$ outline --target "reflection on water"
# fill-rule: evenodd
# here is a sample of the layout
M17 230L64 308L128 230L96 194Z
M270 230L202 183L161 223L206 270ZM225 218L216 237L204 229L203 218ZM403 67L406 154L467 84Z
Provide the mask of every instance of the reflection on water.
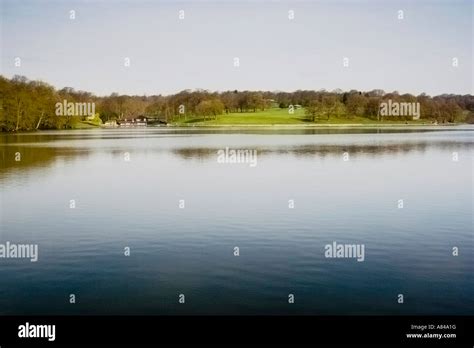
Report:
M61 131L0 135L2 166L0 170L0 242L38 243L40 259L35 263L0 258L0 314L420 314L472 314L474 307L472 187L473 127L397 129L169 129ZM365 244L365 262L324 258L324 245L334 242ZM258 150L258 165L254 168L243 165L226 165L217 162L217 150L226 148ZM77 294L78 304L68 304L69 293ZM186 305L178 304L179 293L186 294ZM295 304L288 305L288 293L295 294ZM397 304L397 294L404 294L405 304ZM460 248L459 256L452 256L453 246ZM78 204L75 209L68 208L71 198ZM235 246L240 247L240 256L233 256ZM401 198L405 202L402 210L396 206ZM131 247L131 256L124 256L124 249ZM350 157L349 162L342 159L346 151ZM289 209L289 200L294 201L294 208Z
M171 151L182 158L198 158L215 157L217 152L227 143L242 147L257 149L259 156L277 154L291 154L295 156L315 156L340 155L344 152L349 152L352 156L372 154L377 155L404 153L412 151L425 151L427 147L451 151L472 146L472 127L464 126L463 128L453 127L436 128L430 127L402 129L392 128L383 129L379 128L313 129L210 129L156 128L129 130L58 131L13 134L5 134L1 136L3 166L0 170L16 169L22 170L37 166L42 166L51 161L67 159L76 156L87 156L92 151L104 150L121 157L124 151L141 151L145 148L147 152ZM216 141L220 146L211 147L207 141L181 141L193 135L209 137L210 134L216 135ZM281 135L313 135L315 134L323 135L327 137L300 137L296 142L293 136L290 141L281 142ZM235 136L240 134L253 135L247 138L240 136L230 141L225 135ZM16 161L16 152L21 154L21 162ZM140 139L141 144L125 141ZM265 141L256 135L268 135ZM346 135L338 138L328 134ZM357 137L348 137L347 134L357 134ZM396 135L401 133L404 134L403 139ZM383 136L379 134L391 134L391 136ZM112 141L112 145L107 142L102 140Z

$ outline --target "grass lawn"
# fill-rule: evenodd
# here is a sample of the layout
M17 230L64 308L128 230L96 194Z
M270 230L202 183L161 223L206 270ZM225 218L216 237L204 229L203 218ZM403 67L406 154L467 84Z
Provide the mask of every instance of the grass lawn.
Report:
M194 125L192 124L201 125L222 125L245 124L265 124L269 125L274 124L297 124L308 123L305 119L304 110L302 109L295 110L294 114L289 114L287 109L274 108L272 109L268 109L264 111L238 113L232 113L219 115L216 120L205 120L202 118L194 118L175 122L179 125Z
M405 121L390 120L389 118L382 122L362 117L344 118L334 118L317 120L313 122L306 116L303 108L295 110L293 114L289 114L287 109L273 108L264 111L237 113L232 113L220 115L215 119L209 120L204 120L204 118L191 118L175 121L172 125L181 126L207 126L230 125L279 125L294 124L305 125L356 124L376 124L380 125L389 124L405 124ZM406 121L410 124L427 124L427 120L411 120L413 121Z

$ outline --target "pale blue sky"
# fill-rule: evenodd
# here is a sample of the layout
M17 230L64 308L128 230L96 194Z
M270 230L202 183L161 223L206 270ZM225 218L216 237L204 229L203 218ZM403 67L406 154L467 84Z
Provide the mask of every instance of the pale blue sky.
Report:
M298 89L348 89L370 90L378 88L388 91L435 94L448 93L473 94L473 1L390 1L233 1L61 1L1 0L1 74L8 77L18 74L48 82L58 88L68 86L102 95L114 92L129 94L169 94L185 89L231 90L236 89L292 91ZM14 57L22 58L22 67L14 67ZM233 67L233 57L240 57L240 68ZM76 20L69 19L69 10L76 10ZM343 68L343 57L349 57L349 68ZM452 66L452 57L460 59L457 69ZM124 57L130 57L131 67L124 67ZM180 9L185 11L184 21L177 18ZM404 10L404 20L397 19L398 10ZM289 9L295 12L294 20L287 19Z

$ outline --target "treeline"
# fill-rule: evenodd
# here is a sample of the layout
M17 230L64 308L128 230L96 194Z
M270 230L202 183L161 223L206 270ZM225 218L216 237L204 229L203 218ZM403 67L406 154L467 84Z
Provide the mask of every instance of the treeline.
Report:
M463 122L474 123L474 99L472 95L441 95L433 97L423 94L417 96L395 92L387 93L381 90L365 92L353 90L346 92L340 90L326 91L299 90L294 92L242 91L211 92L204 90L185 90L173 95L134 96L114 94L104 97L98 97L88 92L75 90L69 87L58 90L46 83L39 81L31 81L22 76L14 76L11 80L0 75L0 130L5 131L19 131L39 129L57 129L74 128L75 122L82 121L78 116L56 116L56 103L65 101L76 103L95 103L95 110L102 121L118 120L136 117L142 115L161 119L166 122L170 122L194 118L213 119L225 113L246 112L255 112L275 107L289 109L304 108L308 118L316 122L319 118L342 117L346 118L363 117L378 119L380 104L387 100L402 102L420 102L421 118L429 121L446 122Z

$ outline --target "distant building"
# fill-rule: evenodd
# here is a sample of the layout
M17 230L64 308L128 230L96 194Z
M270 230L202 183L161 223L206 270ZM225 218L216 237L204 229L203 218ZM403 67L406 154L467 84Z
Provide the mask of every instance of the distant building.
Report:
M146 127L147 125L147 120L148 120L146 116L139 116L135 118L127 118L122 120L118 120L117 122L120 127Z

